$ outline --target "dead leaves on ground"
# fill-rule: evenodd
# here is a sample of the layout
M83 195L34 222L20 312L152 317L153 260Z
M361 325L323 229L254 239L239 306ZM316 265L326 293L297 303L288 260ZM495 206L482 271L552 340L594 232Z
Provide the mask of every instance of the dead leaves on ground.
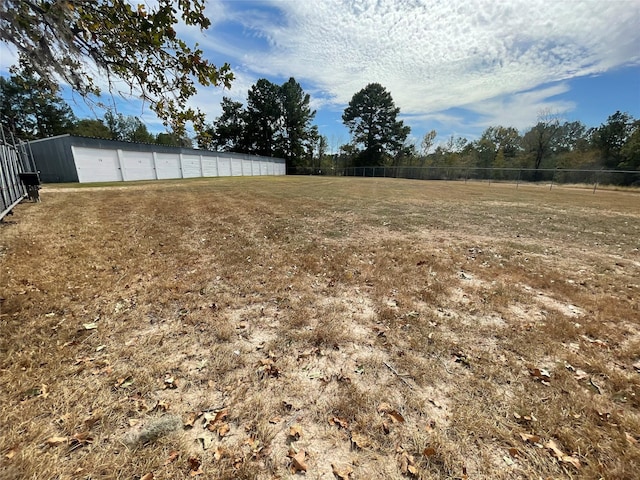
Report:
M396 410L392 408L389 404L383 402L379 405L377 409L379 413L386 415L395 423L404 423L405 421L404 417Z
M275 360L272 358L265 359L261 359L257 371L259 376L263 379L271 377L276 378L280 377L280 371L275 365Z
M544 444L544 447L551 451L554 455L559 461L573 465L577 469L581 468L581 464L578 458L574 456L565 454L559 447L554 440L550 440Z
M564 453L555 440L551 439L544 443L539 435L524 433L518 433L523 442L530 444L539 448L544 448L550 451L556 459L563 463L571 464L577 469L581 469L581 462L575 455L571 455ZM517 449L509 449L509 453L514 457L520 453Z
M288 435L291 439L295 440L299 440L299 439L302 435L302 428L299 424L294 424L289 428L289 432Z
M551 374L547 369L534 367L529 367L529 374L537 381L546 386L550 386L550 382Z
M334 464L331 464L332 472L335 477L339 480L349 480L354 470L348 465L343 467L340 467Z
M289 449L288 456L291 460L290 466L290 470L293 474L300 472L307 472L308 468L305 460L306 458L306 453L303 449L296 451L293 449Z

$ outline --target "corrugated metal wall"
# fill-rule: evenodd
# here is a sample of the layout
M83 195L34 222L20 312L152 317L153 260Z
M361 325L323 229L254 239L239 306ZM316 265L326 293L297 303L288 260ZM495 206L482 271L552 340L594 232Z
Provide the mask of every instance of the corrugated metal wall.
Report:
M43 182L47 183L68 182L105 182L162 179L226 176L274 175L286 175L285 163L283 159L222 152L215 152L147 144L139 144L65 135L31 142L34 158Z
M23 164L20 157L20 153L14 145L5 142L0 137L0 219L10 212L25 196L26 192L25 188L19 178L19 174L24 171Z

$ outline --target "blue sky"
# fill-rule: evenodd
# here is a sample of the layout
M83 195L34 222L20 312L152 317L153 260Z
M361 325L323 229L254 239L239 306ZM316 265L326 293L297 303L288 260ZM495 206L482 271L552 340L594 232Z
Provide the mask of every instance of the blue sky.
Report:
M523 131L534 124L542 112L553 113L567 120L580 120L589 126L597 126L618 109L640 119L640 0L514 0L506 1L484 0L208 0L207 11L213 26L205 33L181 25L178 33L192 42L198 42L213 63L230 63L237 77L230 91L213 88L201 89L192 103L205 111L210 122L219 114L222 95L244 101L248 87L263 77L280 84L293 75L312 98L312 106L317 110L316 123L333 150L350 139L340 119L343 111L353 94L371 82L379 82L391 92L405 122L412 127L412 139L418 143L425 132L435 128L442 143L450 134L476 139L488 125L514 126ZM163 130L157 119L134 99L117 100L120 112L141 116L153 132ZM5 71L12 56L3 48L0 66ZM71 103L81 116L91 115L80 101Z

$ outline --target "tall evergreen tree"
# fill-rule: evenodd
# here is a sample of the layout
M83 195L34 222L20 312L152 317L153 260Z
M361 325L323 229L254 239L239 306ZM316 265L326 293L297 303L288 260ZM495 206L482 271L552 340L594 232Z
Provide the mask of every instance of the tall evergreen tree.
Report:
M248 93L247 104L247 121L246 138L250 142L249 151L254 154L266 156L274 156L276 153L277 133L282 127L282 109L280 97L280 87L266 79L259 79L250 89Z
M294 173L297 167L301 166L303 160L313 149L318 137L317 127L310 125L316 113L310 109L310 94L305 94L299 83L292 77L280 87L280 101L282 112L282 127L278 135L278 156L285 158L289 172Z
M355 94L342 115L343 122L349 129L358 152L358 164L374 166L382 164L386 155L394 156L400 152L410 131L410 127L404 125L403 121L396 119L400 109L394 103L390 93L381 85L373 82Z
M201 148L224 151L243 153L249 153L249 143L246 135L247 125L247 113L241 102L236 102L227 97L224 97L221 104L222 110L221 116L217 118L214 124L206 131L207 135L199 138L198 142Z
M48 137L71 132L74 128L75 118L71 109L58 94L58 90L29 72L23 72L7 78L0 77L0 115L3 127L19 138L26 140Z
M293 77L280 86L265 79L260 79L248 91L246 108L240 103L225 97L222 102L222 114L198 139L199 147L267 156L276 156L285 158L288 172L295 172L297 167L301 166L311 159L318 135L316 126L311 125L316 112L310 109L310 96L304 92L301 86Z

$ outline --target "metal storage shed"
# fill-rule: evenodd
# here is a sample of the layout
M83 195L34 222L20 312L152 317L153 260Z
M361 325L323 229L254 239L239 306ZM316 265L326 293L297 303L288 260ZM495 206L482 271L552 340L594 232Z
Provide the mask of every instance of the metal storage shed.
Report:
M29 142L36 165L43 183L81 182L80 183L204 177L227 176L286 175L285 159L224 152L216 152L151 144L141 144L67 135L62 135Z

